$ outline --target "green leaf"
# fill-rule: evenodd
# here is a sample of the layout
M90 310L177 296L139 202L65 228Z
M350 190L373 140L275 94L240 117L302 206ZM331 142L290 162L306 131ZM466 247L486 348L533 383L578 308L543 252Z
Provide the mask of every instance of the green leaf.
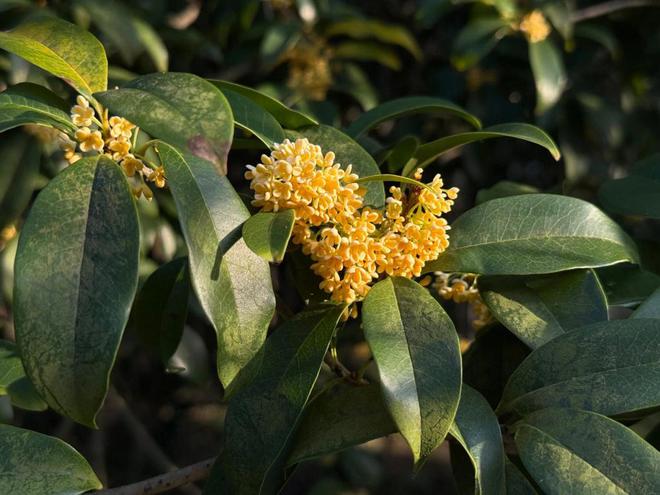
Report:
M562 495L569 493L589 495L614 494L651 494L660 492L660 453L633 432L616 422L600 415L583 411L559 408L551 408L536 412L526 417L516 426L515 439L519 454L525 466L544 493Z
M518 139L530 142L546 148L552 155L555 160L560 160L560 151L550 136L538 127L523 123L509 123L496 125L479 131L461 133L449 136L421 145L417 150L414 157L418 162L404 170L403 175L408 175L418 167L424 168L444 153L466 144L487 139L505 137Z
M598 269L597 274L605 290L609 306L619 305L626 306L639 304L647 298L658 288L660 288L660 276L653 272L640 269L638 265L622 264Z
M649 296L634 312L631 316L631 318L655 318L660 319L660 289L657 289L654 293Z
M245 494L275 494L284 483L286 459L306 404L319 373L320 368L344 306L325 305L315 309L307 309L279 327L267 341L262 352L250 366L255 368L253 381L246 387L241 389L230 401L225 424L226 437L224 450L214 467L204 492L209 495L218 493Z
M281 143L285 138L284 132L276 119L266 110L246 96L228 89L221 89L231 107L236 126L255 135L260 140L268 147L272 148L274 143Z
M389 24L373 19L368 19L352 18L352 19L336 22L329 25L326 31L326 36L331 37L339 35L344 35L356 39L365 39L372 38L381 42L400 46L405 49L417 59L421 60L423 56L421 49L415 39L408 30L401 26L394 24Z
M447 113L457 116L461 118L477 129L481 128L481 123L479 119L453 103L443 99L432 97L414 96L390 100L363 114L350 125L346 131L348 135L356 138L382 122L403 117L409 115L421 113Z
M536 114L541 114L548 110L558 102L567 84L567 78L562 56L559 50L551 39L545 39L545 40L533 43L529 42L529 58L535 82L537 94Z
M76 129L70 118L65 102L44 87L29 83L21 83L6 90L0 94L0 132L27 124L37 124L56 128L66 133L72 134Z
M168 179L168 183L175 200L179 217L188 248L192 280L198 299L216 331L218 345L217 358L218 374L224 386L228 386L242 367L250 361L262 346L269 323L273 315L275 304L268 264L249 250L242 240L238 240L242 223L249 217L249 212L226 177L218 175L210 163L188 154L182 154L170 145L161 142L157 146Z
M483 299L496 319L532 348L537 348L555 337L575 328L608 319L607 302L602 288L595 274L590 270L576 270L537 277L480 277L479 282L479 289Z
M455 416L461 392L461 359L458 338L451 320L439 304L428 291L415 282L401 277L390 277L373 286L363 303L363 323L365 335L377 363L386 404L398 428L412 449L415 464L419 467L432 451L443 441Z
M500 17L485 17L471 20L459 33L455 38L453 44L451 58L452 64L460 71L464 71L474 66L484 57L493 50L499 41L508 34L510 33L511 29L508 21Z
M604 183L599 192L599 199L605 210L615 213L627 215L635 215L657 219L660 219L660 154L655 154L639 163L631 172L629 176L621 179L611 180Z
M95 427L95 419L107 392L110 374L137 286L139 231L137 213L130 189L120 166L103 156L81 159L58 175L38 196L25 223L19 241L15 264L15 320L17 341L26 371L38 391L52 408L82 424Z
M145 343L155 350L163 362L167 363L175 352L181 340L188 311L188 301L190 286L188 262L187 258L182 257L160 266L149 276L142 286L134 302L131 314L131 323Z
M460 444L468 455L473 465L475 474L475 493L483 495L493 494L498 495L504 493L505 481L505 457L500 428L497 418L486 400L475 390L468 386L463 385L460 402L450 433Z
M506 495L537 495L537 492L530 482L515 464L507 458L505 461L506 487Z
M449 248L436 260L426 264L424 271L466 272L488 275L518 275L550 273L572 269L605 266L627 261L637 262L638 255L635 244L618 225L593 205L580 199L550 194L529 194L493 200L475 207L465 213L452 224Z
M531 194L541 192L538 188L525 184L504 180L498 182L490 188L482 189L477 192L476 200L476 204L480 204L494 199L525 194Z
M10 397L12 405L24 409L34 411L42 411L47 409L47 405L35 390L33 385L25 374L23 366L15 344L7 341L0 340L0 396L7 395Z
M333 57L337 59L344 59L356 61L374 62L395 71L399 71L402 67L402 63L396 51L386 47L382 44L376 42L364 41L344 41L336 44L333 48Z
M0 48L19 56L50 73L63 79L81 93L88 95L107 89L107 80L108 64L103 46L94 36L75 25L54 17L39 17L30 20L7 32L0 32Z
M41 154L39 146L35 139L21 132L17 132L4 136L0 146L0 157L2 157L2 171L0 175L0 229L16 221L27 207L32 196L39 170Z
M335 161L345 167L351 164L353 171L361 177L380 174L380 170L375 161L368 152L346 134L330 126L321 125L302 128L297 131L288 131L287 136L291 139L306 138L312 143L320 146L324 154L330 151L334 152L336 157ZM384 205L385 195L383 183L374 182L364 186L367 191L365 198L365 204L377 207Z
M59 439L31 431L7 425L0 425L0 451L4 452L0 459L0 492L5 494L36 495L48 494L57 495L76 495L92 490L102 489L102 485L86 460L73 448Z
M341 383L327 390L311 401L306 408L304 416L296 433L295 442L286 465L292 466L301 462L337 452L396 432L397 428L384 404L379 384L374 383L364 386Z
M227 174L227 157L232 141L234 123L230 106L221 92L205 80L191 74L181 73L158 73L140 77L121 89L112 90L95 95L102 104L109 108L110 112L122 116L144 129L147 133L196 156L212 162L220 173Z
M511 376L505 388L498 412L524 414L546 407L562 406L588 410L610 416L633 412L660 406L660 388L656 387L660 373L660 320L650 319L629 319L603 322L580 328L556 338L532 352Z
M242 231L244 241L249 248L255 253L267 261L277 263L281 262L284 257L292 232L295 219L295 212L291 209L275 212L268 212L258 213L252 216L244 223Z
M297 128L313 125L318 125L318 122L311 117L301 112L291 109L283 104L278 100L266 94L245 86L237 84L232 82L216 80L209 80L222 91L229 90L250 99L255 103L270 113L287 129L299 129Z

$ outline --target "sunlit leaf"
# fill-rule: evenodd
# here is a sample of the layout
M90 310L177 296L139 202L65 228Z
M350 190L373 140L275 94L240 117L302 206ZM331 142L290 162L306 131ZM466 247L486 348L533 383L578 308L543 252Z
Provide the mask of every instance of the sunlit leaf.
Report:
M258 213L250 217L245 223L242 230L243 238L246 244L252 251L268 261L277 263L283 260L293 228L295 217L294 209L287 209L276 213L272 212L266 212Z

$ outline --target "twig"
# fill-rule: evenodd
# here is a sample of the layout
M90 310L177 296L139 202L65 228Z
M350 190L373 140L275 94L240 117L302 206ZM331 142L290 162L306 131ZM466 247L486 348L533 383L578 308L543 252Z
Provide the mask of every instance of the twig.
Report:
M623 9L653 6L660 7L660 0L612 0L606 2L581 9L574 12L571 17L571 20L575 23L610 14Z
M95 494L102 495L153 495L166 492L185 485L207 478L215 461L214 457L195 464L139 482L115 488L95 492Z

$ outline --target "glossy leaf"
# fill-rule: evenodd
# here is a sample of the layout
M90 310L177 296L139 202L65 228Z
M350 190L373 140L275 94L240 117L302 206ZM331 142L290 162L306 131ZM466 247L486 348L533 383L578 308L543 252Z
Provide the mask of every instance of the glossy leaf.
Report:
M461 383L461 360L457 334L451 320L439 304L428 291L415 282L404 278L390 277L373 286L363 303L363 320L364 332L378 366L385 401L393 419L412 450L415 462L418 467L444 439L454 418L460 397Z
M599 192L599 198L605 210L615 213L629 215L637 215L656 219L660 219L660 155L656 154L642 161L631 171L630 175L624 178L608 181L604 183Z
M0 132L27 124L37 124L56 128L67 133L73 133L76 129L69 115L65 102L44 87L29 83L21 83L0 93Z
M534 351L511 376L505 388L498 412L524 414L547 407L561 406L587 410L611 416L634 412L660 406L660 389L656 386L660 375L660 320L650 319L629 319L597 323L580 328L556 338Z
M160 266L148 277L142 286L134 302L131 314L131 324L148 346L154 349L164 363L168 362L179 346L188 312L188 301L190 286L188 262L187 258L178 258L170 262Z
M417 150L414 157L417 161L415 165L404 170L403 175L408 175L419 167L424 168L444 153L463 145L486 139L505 137L517 139L530 142L546 148L552 155L555 160L560 160L560 151L550 136L538 127L523 123L509 123L496 125L479 131L461 133L449 136L421 145Z
M2 173L0 173L0 229L10 225L18 219L29 204L38 176L41 155L39 147L35 140L23 133L17 131L8 135L3 136L0 146L0 156L2 160Z
M469 386L463 385L459 407L455 417L455 421L450 430L451 435L459 442L469 456L475 470L475 493L483 495L495 494L499 495L504 493L505 481L505 457L500 428L497 418L486 400L476 391Z
M497 320L505 326L530 347L537 348L555 337L575 328L600 321L606 321L608 317L606 297L598 280L592 270L578 270L539 277L480 277L479 288L483 299Z
M0 396L7 395L10 397L12 405L24 409L34 411L42 411L47 409L47 405L35 390L33 385L25 374L23 366L15 344L7 341L0 340Z
M350 136L357 137L383 122L413 114L426 113L447 113L458 117L464 120L477 129L481 128L481 123L479 119L453 103L439 98L419 96L412 96L390 100L363 114L350 125L346 131Z
M191 74L181 73L158 73L140 77L122 88L94 95L114 114L120 115L142 128L148 133L196 156L212 162L220 173L226 174L227 166L227 157L232 140L234 123L230 106L223 94L215 87L203 79Z
M414 38L408 30L400 26L392 24L387 24L377 20L369 19L361 19L356 17L350 19L333 23L328 27L325 33L328 37L343 35L356 39L362 39L373 38L381 42L400 46L405 49L417 59L421 59L423 55L421 49Z
M102 45L94 36L75 25L54 17L36 17L7 32L0 32L0 48L20 56L29 62L64 80L80 92L89 95L95 92L104 91L107 86L107 59ZM81 58L81 52L86 55Z
M301 112L291 109L283 104L278 100L266 94L245 86L231 82L216 80L209 80L222 91L229 90L248 98L261 107L270 113L287 129L299 129L297 128L313 125L318 125L317 121L311 117Z
M341 383L321 394L309 403L305 410L304 416L296 433L295 443L287 463L290 466L312 459L343 450L396 432L397 428L384 404L379 385L375 383L364 386L359 386Z
M227 492L237 495L248 494L276 494L284 482L286 461L294 434L300 422L303 412L319 373L320 368L344 306L322 306L316 309L305 310L279 327L267 341L256 362L250 364L254 369L251 383L239 391L230 402L225 425L226 437L224 450L214 467L204 492L209 495Z
M335 153L335 162L345 167L351 164L353 172L362 177L380 174L380 170L375 161L368 152L346 134L330 126L321 125L302 128L295 132L290 131L287 134L290 139L295 139L301 137L307 138L312 143L320 146L324 154L330 151ZM365 197L365 204L380 207L385 203L385 196L383 184L378 182L372 182L364 186L367 191Z
M660 289L658 289L646 299L634 312L631 316L631 318L653 318L660 319Z
M529 194L493 200L475 207L464 214L452 224L449 247L436 261L426 264L424 271L466 272L490 275L520 275L549 273L572 269L605 266L627 261L636 262L638 256L635 244L616 223L590 203L572 197L544 194Z
M549 495L575 493L588 495L615 494L648 494L660 492L660 453L633 432L616 422L600 415L583 411L559 408L551 408L536 412L524 418L515 428L515 439L522 462L543 491Z
M109 377L136 289L139 251L139 229L135 204L123 172L117 164L102 156L82 159L59 174L37 197L21 233L15 264L15 317L16 335L26 372L39 392L53 409L85 425L95 427L95 418L105 398L109 383Z
M244 240L247 246L255 253L267 261L277 263L281 262L285 254L293 228L295 217L294 209L278 211L277 213L269 212L258 213L252 216L244 223L242 231Z
M244 130L253 134L268 147L272 148L274 143L281 143L285 138L284 132L282 128L275 118L268 112L250 99L236 92L226 89L221 90L231 106L236 126Z
M537 98L536 113L542 114L557 103L561 96L567 84L567 77L561 53L554 43L550 38L545 40L533 43L529 42L529 58L535 82L537 94Z
M249 250L243 241L239 240L241 224L250 216L248 211L226 177L218 175L209 162L188 154L182 154L168 144L160 142L157 146L176 204L179 217L188 248L192 281L198 298L216 331L218 344L217 359L218 373L223 385L228 386L242 367L250 361L262 346L275 304L268 264Z
M0 492L5 494L36 495L47 494L58 495L76 495L92 490L102 489L102 485L86 460L73 448L59 439L28 430L0 424L0 451L4 452L0 459Z

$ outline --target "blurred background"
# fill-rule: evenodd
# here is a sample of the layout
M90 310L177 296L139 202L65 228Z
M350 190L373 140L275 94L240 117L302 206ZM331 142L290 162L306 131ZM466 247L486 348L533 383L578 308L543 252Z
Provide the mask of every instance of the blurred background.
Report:
M632 198L598 193L604 184L627 175L636 162L659 151L660 109L660 1L650 0L366 0L355 2L333 0L135 1L84 0L56 1L0 0L0 29L8 29L32 15L55 15L88 28L103 42L110 60L110 85L119 85L139 75L167 70L238 82L260 90L328 125L344 127L381 102L404 96L425 95L449 99L478 116L486 126L508 122L528 122L544 128L558 143L563 158L556 163L544 149L521 141L502 139L473 144L445 155L424 176L441 173L446 184L462 189L452 218L478 203L502 195L538 191L555 192L588 199L609 211L641 244L644 268L620 266L598 272L612 303L624 309L660 285L657 221L621 215L620 206ZM113 377L114 387L101 417L99 432L86 429L43 409L40 399L28 395L18 404L0 396L0 420L64 438L84 454L106 485L118 486L216 455L222 442L225 407L213 364L214 334L192 293L184 334L174 359L161 363L146 329L133 318L127 329ZM415 478L410 475L412 462L403 439L392 436L298 467L283 494L404 494L458 493L466 460L446 442ZM65 164L54 133L42 127L30 126L0 134L0 338L12 339L11 288L16 241L26 210L37 193ZM467 308L445 302L464 340L465 379L495 404L504 381L528 351L517 339L496 325L480 331L476 340ZM387 172L398 173L419 144L467 129L460 120L427 114L384 123L360 140ZM186 254L172 199L167 191L157 190L153 202L139 201L142 233L142 280L160 265ZM74 95L64 84L18 58L0 51L0 89L25 81L44 84L72 102ZM281 298L275 323L303 305L297 286L310 274L292 255L272 271ZM241 138L230 155L229 177L248 201L244 165L255 162L262 151ZM369 356L357 323L342 332L339 348L344 364L355 370ZM173 493L202 493L192 486Z

